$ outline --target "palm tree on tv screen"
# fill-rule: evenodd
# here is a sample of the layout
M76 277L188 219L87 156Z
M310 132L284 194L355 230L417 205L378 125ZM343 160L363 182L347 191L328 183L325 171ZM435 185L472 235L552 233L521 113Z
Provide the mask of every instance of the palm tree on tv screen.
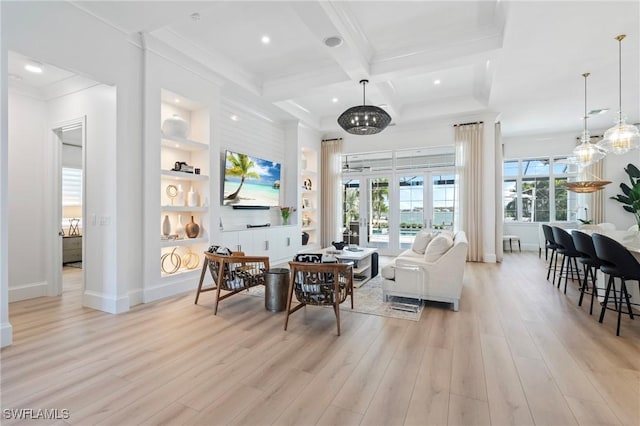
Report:
M238 189L231 194L225 197L225 199L232 200L236 199L247 177L248 178L253 178L259 181L260 177L257 172L251 170L255 165L254 161L244 154L235 154L229 153L227 156L227 161L231 163L231 167L225 170L225 176L231 176L240 177L240 183Z

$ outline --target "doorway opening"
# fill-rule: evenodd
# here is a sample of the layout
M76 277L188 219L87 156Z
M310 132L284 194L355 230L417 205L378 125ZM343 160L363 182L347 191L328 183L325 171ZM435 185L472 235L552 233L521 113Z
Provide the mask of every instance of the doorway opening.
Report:
M84 213L84 157L85 135L85 118L80 118L63 124L53 130L59 160L57 170L56 210L60 219L57 223L60 230L59 235L61 239L59 261L56 268L58 278L57 295L66 292L72 292L82 295L84 276L83 262L84 258Z

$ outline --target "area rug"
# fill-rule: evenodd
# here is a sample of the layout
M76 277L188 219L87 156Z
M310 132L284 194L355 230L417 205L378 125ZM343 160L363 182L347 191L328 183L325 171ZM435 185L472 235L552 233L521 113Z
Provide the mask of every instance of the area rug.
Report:
M401 319L406 320L419 321L423 310L423 306L422 302L414 299L395 297L391 297L389 302L384 302L382 295L382 285L381 278L379 275L354 290L354 307L353 312ZM264 286L252 287L248 292L242 294L264 298ZM341 305L342 309L351 310L349 300L348 300Z

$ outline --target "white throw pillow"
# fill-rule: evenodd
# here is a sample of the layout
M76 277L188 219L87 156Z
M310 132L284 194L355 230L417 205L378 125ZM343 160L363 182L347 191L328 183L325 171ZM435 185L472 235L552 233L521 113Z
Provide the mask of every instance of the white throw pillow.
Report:
M424 260L427 262L435 262L452 247L454 243L452 237L447 233L441 233L433 238L428 245L425 251Z
M424 254L427 246L432 239L433 239L433 235L429 232L424 230L418 232L415 237L412 246L413 251L419 254Z

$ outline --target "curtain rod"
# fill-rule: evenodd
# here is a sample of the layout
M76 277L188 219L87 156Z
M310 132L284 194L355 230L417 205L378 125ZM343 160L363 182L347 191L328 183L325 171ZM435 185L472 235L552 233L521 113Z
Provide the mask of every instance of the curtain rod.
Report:
M336 141L341 140L343 139L341 138L335 138L333 139L323 139L322 142Z
M482 121L478 121L480 122L473 122L457 124L454 124L453 127L463 126L470 125L481 124L485 123Z

